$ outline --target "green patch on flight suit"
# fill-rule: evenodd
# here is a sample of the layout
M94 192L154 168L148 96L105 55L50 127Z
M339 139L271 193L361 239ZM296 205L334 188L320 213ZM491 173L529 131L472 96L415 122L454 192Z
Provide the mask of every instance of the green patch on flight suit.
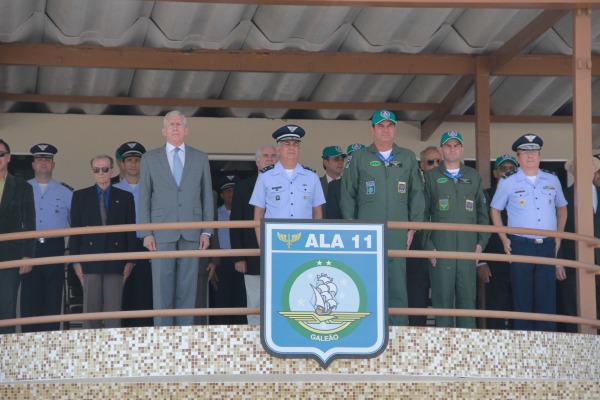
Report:
M439 210L442 211L449 211L449 200L447 199L439 199Z
M446 183L448 180L448 178L442 177L444 178L439 178L437 179L437 183Z
M371 161L370 164L370 166L376 167L381 165L381 162L379 161Z

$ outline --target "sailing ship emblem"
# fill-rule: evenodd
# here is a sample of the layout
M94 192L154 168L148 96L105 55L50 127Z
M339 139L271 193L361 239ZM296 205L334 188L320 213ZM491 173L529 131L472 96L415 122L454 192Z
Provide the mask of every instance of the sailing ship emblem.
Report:
M307 311L280 311L279 314L285 317L295 321L308 331L319 334L328 334L340 332L349 326L354 322L358 321L370 315L370 312L358 312L336 311L340 305L336 297L338 293L338 288L332 277L324 273L318 273L313 284L309 282L308 286L312 293L311 305L313 310Z

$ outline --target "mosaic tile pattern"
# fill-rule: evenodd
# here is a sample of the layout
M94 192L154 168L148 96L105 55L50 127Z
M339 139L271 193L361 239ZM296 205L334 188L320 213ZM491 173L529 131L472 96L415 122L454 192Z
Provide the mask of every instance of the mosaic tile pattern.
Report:
M565 394L580 394L576 398L598 398L600 391L600 340L599 336L534 332L400 327L390 328L389 348L378 358L363 360L335 360L326 371L311 359L286 360L270 357L261 346L258 326L194 326L186 327L137 328L33 333L0 336L0 399L21 398L71 398L68 394L103 393L89 398L148 398L187 398L218 397L227 392L226 398L293 398L307 398L316 389L327 398L341 398L343 393L353 393L357 398L390 397L399 398L399 393L409 393L409 398L434 397L452 398L451 392L458 398L481 397L530 398L544 392L544 398L566 398ZM282 383L291 379L299 382Z
M485 399L500 398L504 400L523 399L575 399L579 400L598 399L598 383L566 382L474 382L400 383L308 383L298 384L275 383L259 384L212 383L208 384L181 383L113 384L108 385L88 384L68 384L62 385L45 383L24 385L12 385L0 386L0 398L5 399L20 399L25 398L36 399L69 400L74 398L93 399L187 399L192 400L209 398L214 399L336 399L420 399L424 398L441 399Z

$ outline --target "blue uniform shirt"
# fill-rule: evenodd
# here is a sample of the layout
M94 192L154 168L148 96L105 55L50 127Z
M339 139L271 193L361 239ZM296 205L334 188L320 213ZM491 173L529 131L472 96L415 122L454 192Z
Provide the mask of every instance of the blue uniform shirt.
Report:
M41 188L38 182L34 179L30 179L28 182L33 188L34 199L36 212L36 230L60 229L69 228L70 224L70 212L72 196L72 191L55 180L51 179L48 184L44 193L42 194Z
M514 227L551 230L556 231L557 225L556 208L564 207L568 204L564 196L560 182L555 175L539 170L537 177L533 184L519 167L516 173L500 180L495 194L490 205L497 210L507 210L509 227ZM531 238L539 238L539 236L531 235L519 235Z
M231 249L231 243L230 239L229 228L219 228L218 230L219 244L221 249ZM225 205L223 205L217 209L218 221L230 221L230 212L226 209Z
M136 184L133 188L126 179L122 179L122 180L112 186L126 191L131 193L134 197L135 208L136 218L136 224L140 223L139 222L139 211L138 213L139 205L139 184ZM141 237L140 232L136 232L136 236L139 238Z
M266 209L264 218L303 219L312 219L312 208L326 203L318 175L314 172L304 168L301 164L296 165L290 179L280 161L272 168L259 175L249 204Z

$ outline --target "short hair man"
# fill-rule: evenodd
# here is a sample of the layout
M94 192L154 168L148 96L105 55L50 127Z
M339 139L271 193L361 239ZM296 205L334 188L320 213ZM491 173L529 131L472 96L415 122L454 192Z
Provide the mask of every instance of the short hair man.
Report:
M573 316L578 316L577 305L576 268L565 267L564 280L559 273L559 282L557 282L557 314ZM600 237L600 208L598 206L600 195L600 159L596 156L592 156L591 163L594 173L592 180L592 195L593 217L594 237ZM567 219L565 227L565 232L575 232L575 203L574 199L575 195L575 185L573 184L565 189L564 194L568 203L567 208ZM576 245L574 241L570 240L561 241L561 245L558 258L572 260L576 260ZM578 333L577 324L557 323L557 331L574 333ZM600 276L596 274L596 295L597 315L600 316ZM570 160L565 163L565 170L574 176L575 164L575 160ZM595 263L600 265L600 248L594 248Z
M95 185L74 192L71 207L71 227L131 224L136 224L135 205L133 194L110 185L110 178L114 163L109 155L98 155L91 159L90 163ZM109 260L107 261L75 262L73 267L83 286L83 313L121 311L123 284L129 277L136 263L131 260ZM69 247L72 255L132 252L136 251L136 239L135 232L112 232L69 236ZM100 328L102 324L101 320L83 321L84 329ZM108 328L120 328L120 319L104 320L104 326Z
M166 145L145 153L142 158L140 184L140 223L214 221L214 206L210 168L207 154L185 144L185 138L189 132L185 116L179 111L171 111L164 116L162 132L167 141ZM193 308L196 302L199 268L199 260L196 256L189 258L157 258L152 261L153 293L154 309ZM208 248L213 230L209 228L198 229L142 231L145 247L151 251L204 250ZM192 325L194 320L193 316L181 316L177 317L155 317L155 326Z
M430 292L430 283L428 265L429 267L429 260L422 258L408 258L406 261L408 308L427 308L429 304ZM432 169L439 165L442 159L439 147L433 146L428 146L420 152L419 165L422 174ZM427 315L409 315L409 326L427 326ZM415 235L411 247L414 250L423 250L420 235Z
M248 308L256 308L260 307L260 257L253 256L233 257L233 259L236 271L244 275L244 279L246 291L246 303ZM250 199L256 183L258 175L254 175L237 183L233 195L230 218L233 220L254 220L254 207L250 203ZM254 249L258 248L257 238L254 229L248 228L231 228L230 233L231 247L234 249ZM274 146L269 145L259 147L255 153L255 160L257 168L259 172L269 166L274 165L277 161L277 152ZM247 315L248 324L252 324L256 325L260 323L260 315Z
M290 124L277 129L272 135L277 142L277 151L279 160L275 165L264 168L258 178L249 204L255 205L254 219L259 220L263 218L312 219L322 219L322 206L325 202L323 191L317 175L314 170L303 166L299 163L301 138L305 135L304 129L299 126ZM260 228L256 228L256 235L260 244Z
M325 214L327 219L343 219L343 217L340 205L341 199L341 188L342 180L338 179L330 182L326 195ZM351 154L355 151L367 147L364 145L359 143L355 143L348 146L346 152L347 156L345 160L345 166L346 168L352 158Z
M489 225L489 216L481 177L475 169L466 166L461 162L464 152L462 136L457 132L451 131L443 134L440 143L443 162L424 174L425 188L426 220L437 222ZM442 259L431 258L430 281L432 292L432 307L439 308L476 309L476 263L472 260ZM463 232L451 230L426 230L423 234L423 249L430 250L476 252L481 253L489 238L489 233ZM450 327L455 326L467 328L476 328L475 317L456 317L456 325L453 317L436 317L436 327Z
M379 110L371 117L371 131L374 142L368 147L354 152L342 178L341 210L345 219L366 219L378 221L411 221L422 222L424 217L423 186L415 154L410 150L397 146L394 142L396 126L395 114L386 110ZM389 258L388 263L388 303L390 307L399 307L403 308L408 306L406 283L406 260L402 258ZM390 249L409 249L416 230L390 229L387 235L387 242ZM408 325L408 316L390 316L390 325Z
M14 176L8 172L8 165L11 159L11 149L7 142L0 138L0 234L30 231L36 230L36 218L33 193L32 187L20 178ZM16 317L17 296L19 285L19 276L30 272L33 267L24 261L20 268L0 269L0 319L11 319ZM35 239L0 241L0 261L7 261L19 259L25 260L35 256ZM16 332L14 327L0 327L0 334Z
M512 288L510 282L510 268L509 263L500 261L480 261L477 267L477 272L479 280L485 284L485 307L488 310L505 311L512 311ZM519 165L516 159L508 154L497 157L494 163L493 174L496 181L501 180L503 176L516 170ZM485 253L504 254L504 250L502 242L497 233L492 234L484 251ZM506 319L492 318L486 318L486 328L491 329L512 329L513 321L508 319L508 325ZM486 189L487 199L492 199L496 191L495 187ZM504 210L501 215L504 224L507 224L507 216ZM490 224L494 223L490 218Z
M53 177L53 171L55 167L54 157L58 150L55 146L45 143L40 143L33 146L30 151L33 156L32 167L35 177L27 182L33 187L34 200L36 211L36 230L41 230L70 228L70 212L72 196L72 188L58 182ZM64 263L35 266L30 273L21 276L21 317L29 317L61 314L64 279ZM65 254L65 237L45 237L36 239L36 257L50 257L61 256ZM34 332L60 329L60 323L22 325L21 332Z
M508 226L513 227L564 231L567 217L567 202L563 194L560 182L556 176L539 168L543 141L538 135L526 134L517 139L512 146L512 150L516 152L520 167L517 171L506 175L500 181L491 204L490 212L494 226L504 226L500 212L506 208L508 216ZM556 308L556 279L563 270L552 266L532 263L514 262L511 265L511 278L514 310L518 312L531 312L555 314ZM499 233L506 254L537 256L555 258L560 245L560 239L533 235L511 234ZM514 329L556 331L556 322L522 320L514 320Z
M152 309L153 305L152 296L152 277L150 259L141 259L136 261L136 268L133 269L129 278L125 283L123 288L122 307L123 311L138 310L147 310ZM140 143L135 141L124 142L118 149L116 153L120 160L122 176L121 180L114 184L115 187L129 192L133 194L136 210L136 223L139 223L139 183L141 167L141 157L146 151L145 147ZM153 318L132 318L122 320L122 327L153 326ZM148 251L143 245L140 232L136 232L136 252L141 252Z
M320 179L324 195L327 197L328 187L331 182L340 179L344 168L344 160L346 155L340 146L329 146L322 149L322 161L325 174ZM323 211L323 218L328 218L325 209Z
M439 147L434 146L430 146L421 151L420 155L419 164L421 171L425 172L430 170L434 168L440 164L442 160L442 155Z

